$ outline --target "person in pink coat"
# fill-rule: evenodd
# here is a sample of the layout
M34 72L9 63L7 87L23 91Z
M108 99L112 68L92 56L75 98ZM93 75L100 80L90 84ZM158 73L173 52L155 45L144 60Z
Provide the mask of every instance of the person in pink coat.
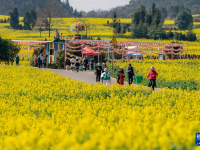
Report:
M152 66L150 69L150 71L147 77L148 79L150 76L150 79L148 87L152 87L153 91L156 86L156 76L158 76L158 73L156 72L154 67Z

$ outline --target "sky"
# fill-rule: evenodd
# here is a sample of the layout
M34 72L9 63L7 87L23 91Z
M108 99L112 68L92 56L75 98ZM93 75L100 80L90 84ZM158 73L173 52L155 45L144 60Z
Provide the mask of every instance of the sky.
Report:
M102 10L108 10L114 7L118 6L122 6L128 4L130 0L69 0L70 5L74 7L73 8L78 10L78 11L82 10L87 12L93 10L101 9Z

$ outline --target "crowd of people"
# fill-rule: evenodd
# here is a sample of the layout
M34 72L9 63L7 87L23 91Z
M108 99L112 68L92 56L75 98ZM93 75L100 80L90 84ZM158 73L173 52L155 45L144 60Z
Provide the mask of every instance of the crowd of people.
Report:
M80 65L81 66L82 66L84 71L90 70L91 71L95 70L94 69L95 63L94 64L94 59L92 58L90 59L90 63L86 57L82 59L82 60L78 58L72 57L71 61L70 59L71 67L71 69L74 73L74 71L79 72Z
M85 57L81 62L78 58L76 60L74 56L70 61L71 63L71 67L72 71L75 71L79 72L79 69L80 65L83 65L83 70L89 70L93 71L95 67L96 82L98 82L106 85L111 84L111 77L107 67L105 63L102 63L102 67L100 63L97 63L97 65L95 65L94 60L93 58L90 59L90 63ZM153 88L152 89L154 90L156 86L156 76L159 74L154 70L156 69L152 66L150 69L150 71L147 77L148 79L150 76L150 80L148 86ZM127 75L128 79L128 83L130 86L133 82L133 79L135 79L135 75L133 67L129 64L126 70ZM123 67L119 67L119 70L117 74L117 83L121 85L124 85L125 73Z

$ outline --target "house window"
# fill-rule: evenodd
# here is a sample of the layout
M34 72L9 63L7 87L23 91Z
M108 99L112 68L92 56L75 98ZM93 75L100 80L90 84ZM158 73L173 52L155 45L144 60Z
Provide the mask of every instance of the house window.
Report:
M54 49L50 49L50 55L54 55L54 51L56 51Z

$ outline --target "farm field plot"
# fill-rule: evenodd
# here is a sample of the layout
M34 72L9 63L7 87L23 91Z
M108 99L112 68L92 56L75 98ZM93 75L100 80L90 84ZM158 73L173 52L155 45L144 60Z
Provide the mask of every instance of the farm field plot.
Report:
M63 18L62 22L61 22L54 26L51 32L51 37L49 37L48 32L49 31L44 31L43 30L41 38L37 26L33 31L21 30L15 30L8 28L11 25L8 23L0 23L0 35L4 38L15 40L32 40L30 41L38 40L42 41L45 40L52 41L55 35L55 29L58 29L60 33L61 33L65 36L68 35L73 36L75 33L71 31L70 32L70 28L71 24L77 21L77 18ZM90 31L89 29L88 32L88 36L92 36L95 40L99 37L103 40L111 40L113 35L113 29L110 27L106 25L107 21L112 22L112 19L108 18L87 18L88 22L89 22L94 25L93 26ZM179 43L188 44L189 44L189 54L193 54L200 55L200 48L199 50L200 45L199 42L179 41ZM173 41L171 40L163 40L141 39L121 38L117 38L118 41L127 41L144 42L148 42L159 43L157 42L164 43L170 43ZM19 55L28 55L28 47L24 50L20 51ZM164 25L170 24L174 24L174 20L165 20ZM131 19L120 19L122 23L131 23ZM193 31L198 35L196 36L200 36L200 29L195 29ZM8 18L10 16L6 16L0 15L0 19ZM184 33L187 31L181 31L175 30L171 32L180 32ZM23 17L20 17L20 24L23 24L22 19L23 21ZM128 32L124 35L130 35L130 32ZM199 24L199 22L194 22L194 24ZM34 51L30 51L30 56L33 52ZM81 33L85 35L85 32Z
M148 89L139 87L114 85L110 87L99 85L86 84L82 82L76 81L48 72L31 68L23 67L13 67L0 65L1 72L0 79L0 100L1 102L0 109L2 113L0 113L0 149L12 150L15 149L28 149L33 150L38 149L43 150L80 149L84 150L101 149L118 149L122 150L131 149L147 149L151 150L160 149L172 150L185 149L196 149L195 142L195 134L199 131L200 91L174 90L164 89L159 92L152 92Z

